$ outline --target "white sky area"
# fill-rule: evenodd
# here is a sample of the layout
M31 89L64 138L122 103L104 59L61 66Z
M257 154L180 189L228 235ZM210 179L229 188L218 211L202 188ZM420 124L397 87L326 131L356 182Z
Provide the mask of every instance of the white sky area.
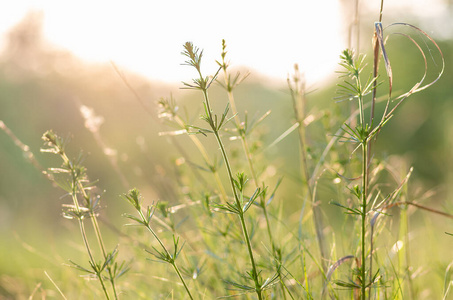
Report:
M132 0L128 1L82 0L77 1L37 0L13 0L0 2L0 38L31 10L42 12L44 36L48 42L59 48L69 50L87 62L113 62L123 69L128 69L152 79L173 82L187 81L195 75L189 67L183 66L182 46L187 40L204 50L205 59L202 66L206 75L214 73L217 67L214 60L220 59L221 40L226 39L228 55L232 66L245 66L252 72L265 75L273 79L286 80L288 73L292 73L294 64L298 63L310 83L331 75L337 66L339 54L346 46L346 39L343 35L346 26L342 20L339 0L231 0L227 1L209 0ZM425 14L437 15L436 4L442 0L386 0L384 12L388 5L401 11L404 20L404 13L421 11ZM361 0L361 6L371 6L378 16L380 0ZM0 49L4 46L5 40L1 38ZM410 3L410 10L405 5ZM352 0L344 1L352 4Z

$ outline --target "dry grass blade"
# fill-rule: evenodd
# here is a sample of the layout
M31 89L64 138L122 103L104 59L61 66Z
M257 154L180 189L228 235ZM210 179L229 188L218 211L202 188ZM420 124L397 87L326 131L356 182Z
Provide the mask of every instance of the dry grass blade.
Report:
M420 82L419 87L412 91L411 93L415 93L423 90L431 86L439 80L443 73L445 69L445 59L443 54L439 46L426 32L419 28L413 25L406 23L393 23L386 27L386 29L392 26L407 26L415 30L420 34L430 41L435 47L439 53L442 61L441 68L436 79L422 86L421 87L422 82ZM426 42L427 41L423 41L429 50L430 56L436 66L437 65L431 52L431 50ZM425 62L426 68L427 68L427 64L426 57L424 54ZM402 95L397 98L398 99L406 96ZM422 48L417 44L418 48L421 50ZM427 69L425 70L427 73Z
M406 175L404 179L403 179L395 190L387 196L385 200L375 208L379 209L378 208L382 205L381 204L385 206L383 207L386 207L392 203L396 198L396 197L400 192L402 189L404 185L406 185L409 180L411 176L413 171L413 167L411 167L409 171Z
M122 81L131 92L133 94L135 98L140 104L145 111L154 119L156 118L156 117L152 110L148 107L140 96L137 92L131 85L126 78L126 77L123 72L120 71L120 70L113 61L111 61L111 65Z
M380 47L384 61L387 74L389 78L389 98L391 98L392 89L393 83L393 75L391 66L387 53L385 46L385 40L384 42L382 23L380 22L375 22L375 30L377 42ZM376 56L375 59L378 59L378 56Z
M325 284L323 288L322 294L324 295L325 291L333 273L337 268L345 262L351 259L355 258L355 256L353 255L348 255L346 256L345 256L336 261L335 263L330 266L326 275L326 280Z
M350 255L348 255L341 258L332 265L330 267L326 276L328 281L329 281L333 273L340 265L349 260L355 257L356 256Z
M273 147L285 138L298 128L300 124L299 123L295 123L288 129L284 132L269 145L262 151L264 151L268 149Z
M64 300L68 300L67 299L61 290L55 282L45 270L44 272L45 274L51 282L55 287Z
M415 31L425 40L423 42L428 50L424 50L416 40L408 34L406 34L399 32L393 33L391 34L399 35L403 36L407 38L417 47L421 54L424 60L425 69L424 74L419 82L418 82L407 92L395 98L394 100L400 100L391 110L390 112L384 114L383 119L390 117L395 110L405 99L411 95L426 89L431 86L439 80L443 73L445 68L445 59L443 54L440 48L436 42L425 32L421 29L413 25L406 23L393 23L386 27L385 30L395 26L406 26ZM426 39L434 45L438 52L440 56L441 60L441 67L436 78L432 81L428 83L423 85L423 83L427 76L428 72L428 60L425 51L428 51L434 65L438 65L435 60L432 54L431 49L428 45ZM387 106L386 112L388 108ZM387 67L387 61L386 64Z
M408 202L404 201L402 202L396 202L388 205L383 208L384 209L388 209L395 206L410 205L426 211L440 215L448 218L453 219L453 215L425 206L419 204L414 202Z

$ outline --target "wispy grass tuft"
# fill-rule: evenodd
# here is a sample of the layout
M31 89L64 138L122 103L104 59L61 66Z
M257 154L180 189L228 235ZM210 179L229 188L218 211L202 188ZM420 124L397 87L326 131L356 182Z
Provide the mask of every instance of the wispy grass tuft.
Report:
M57 135L52 131L47 131L42 138L45 143L45 147L40 151L57 155L62 159L62 166L55 168L49 168L48 172L52 174L52 178L57 185L65 191L72 201L72 204L63 204L63 216L68 219L73 219L77 220L82 237L83 243L89 258L89 266L83 266L70 260L71 266L76 269L98 280L106 299L111 299L111 295L107 290L105 281L110 282L112 292L114 299L118 299L118 293L116 284L116 280L128 271L129 267L124 261L120 263L116 262L118 252L117 248L110 252L106 250L97 218L100 208L100 195L94 193L95 187L94 182L89 182L86 172L86 168L82 165L83 155L81 154L75 159L70 159L66 152L67 141ZM88 236L85 225L85 219L90 219L101 253L101 260L95 259L95 254L89 242Z

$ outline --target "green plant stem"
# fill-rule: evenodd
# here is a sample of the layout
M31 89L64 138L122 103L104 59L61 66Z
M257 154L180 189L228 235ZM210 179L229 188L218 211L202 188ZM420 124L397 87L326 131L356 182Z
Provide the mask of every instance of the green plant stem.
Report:
M173 257L169 252L163 243L151 227L140 208L139 210L137 210L140 216L143 221L143 223L148 230L154 237L158 242L163 250L164 250L167 257L171 258L171 261L168 261L172 266L177 274L185 289L189 297L189 298L193 300L193 297L178 267L177 266L175 261L176 257Z
M245 242L246 242L250 260L252 267L252 273L255 284L255 290L257 294L259 300L263 299L262 298L262 294L261 287L258 280L258 274L249 236L244 217L242 210L240 214L238 214L240 220ZM222 156L224 160L229 180L232 190L237 208L241 209L241 204L235 186L234 187L233 175L227 154L224 146L219 134L218 129L213 126L212 125L212 129L217 142L221 151ZM213 118L208 95L206 88L202 89L207 111L208 112L208 116L212 123ZM199 71L200 78L202 79L201 73Z
M355 69L351 74L355 81L355 87L357 92L356 96L358 101L359 121L359 128L356 129L355 138L359 139L362 150L362 172L361 170L362 183L361 192L359 201L361 201L361 263L360 270L361 288L361 299L366 300L366 289L367 285L366 274L366 226L367 208L369 176L370 154L370 137L369 126L373 126L365 123L365 116L364 95L367 91L363 89L360 77L360 67L352 64L350 65ZM370 270L372 267L372 255L370 255ZM373 112L371 114L371 119L372 121ZM370 278L373 276L370 273Z
M262 298L262 294L261 287L259 284L258 279L258 274L253 255L253 253L250 240L245 222L245 220L243 214L238 215L240 218L242 229L247 246L252 266L253 278L254 276L255 284L255 290L257 294L259 300L263 299Z
M105 248L100 230L96 216L92 212L91 217L92 223L95 230L97 239L101 249L103 256L106 261L107 257L107 254ZM109 274L109 279L111 284L115 299L119 299L118 298L115 281L115 276L112 269L109 264L108 266L107 264L107 270Z
M78 221L80 229L82 236L83 241L87 251L89 258L92 263L95 263L89 243L87 239L86 231L84 225L83 220L79 219L78 220ZM102 280L101 278L100 280Z
M362 168L363 166L362 175L362 202L361 225L361 256L362 260L361 267L361 292L362 296L361 299L366 299L366 284L367 286L366 277L366 221L367 209L368 187L368 139L366 138L362 143ZM370 257L370 266L372 260Z
M87 236L83 221L82 219L78 219L78 221L83 241L90 259L92 266L96 266L97 266L96 263L93 257L92 252L87 239ZM97 278L98 278L105 296L107 300L111 299L110 298L105 286L104 281L101 274L100 275L100 270L97 270L97 267L96 268L96 270L95 270Z
M308 298L311 299L312 299L310 289L307 267L306 268L307 263L306 265L305 249L302 248L302 252L301 256L302 260L302 264L304 279L305 287L307 294Z

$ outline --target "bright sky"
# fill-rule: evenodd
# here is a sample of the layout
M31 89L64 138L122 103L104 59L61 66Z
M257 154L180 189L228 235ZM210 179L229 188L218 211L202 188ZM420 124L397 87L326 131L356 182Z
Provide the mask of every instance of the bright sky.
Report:
M230 59L233 65L246 66L253 72L261 73L272 78L286 80L287 74L292 72L294 63L298 63L310 82L318 80L333 72L337 65L339 54L346 44L343 35L345 26L340 19L340 9L339 0L281 0L277 1L257 0L231 0L227 1L209 0L134 0L126 1L86 0L72 1L40 0L3 1L0 5L0 37L11 27L18 23L30 10L41 11L44 17L44 35L49 42L58 47L69 50L84 60L92 62L107 62L112 61L122 68L127 68L153 79L168 81L186 81L192 77L192 69L179 65L185 60L180 54L184 42L191 41L200 48L204 49L204 65L206 74L212 74L216 68L215 60L220 58L221 40L226 39ZM422 0L410 0L412 5ZM0 49L4 44L4 40L0 40ZM436 2L441 0L429 0Z

